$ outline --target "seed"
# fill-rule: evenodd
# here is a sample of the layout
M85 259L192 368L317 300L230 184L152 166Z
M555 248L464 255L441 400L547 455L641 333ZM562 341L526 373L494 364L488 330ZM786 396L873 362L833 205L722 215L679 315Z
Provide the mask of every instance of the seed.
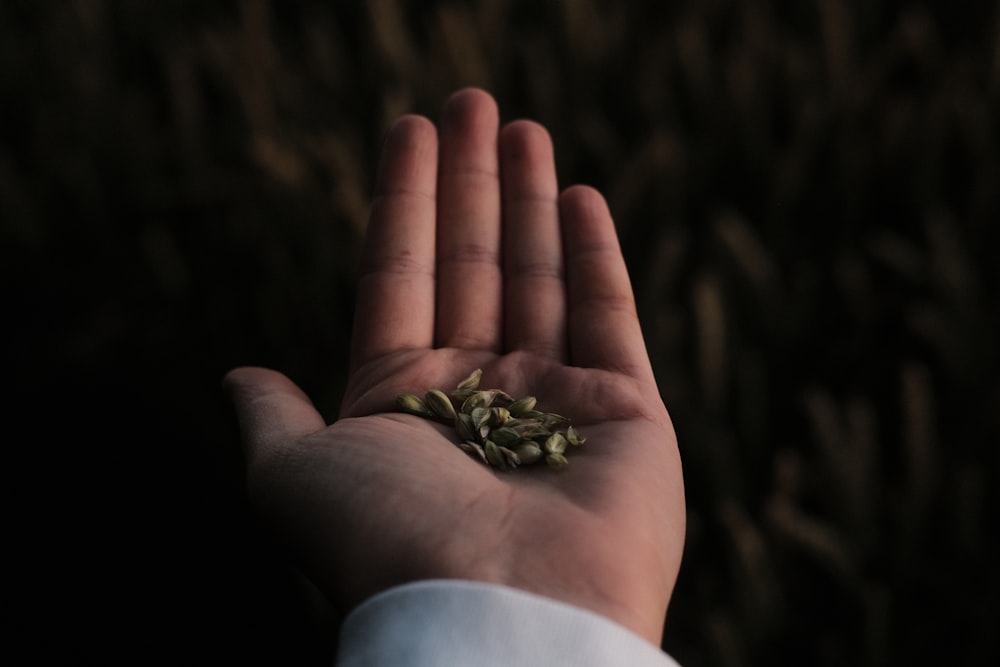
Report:
M492 440L486 440L484 444L484 451L486 459L493 467L503 467L505 464L505 460L499 447Z
M520 417L534 420L550 429L552 429L568 423L569 420L562 416L554 413L547 413L534 410L529 410Z
M557 454L562 455L565 451L567 444L567 439L560 433L558 432L551 435L544 443L543 448L547 454Z
M521 463L519 456L516 452L506 447L501 446L499 449L504 459L505 465L505 469L509 469L512 470L517 468Z
M403 393L396 396L396 406L404 412L415 415L425 417L434 417L434 414L417 395Z
M475 408L469 413L473 421L474 426L476 430L479 430L485 426L489 425L492 415L492 414L489 408Z
M494 399L494 403L496 403L503 407L509 406L513 401L513 399L510 395L503 391L498 389L494 389L493 392L495 392Z
M541 459L543 455L543 449L536 444L531 442L526 442L515 447L514 450L523 465L529 465L535 463Z
M456 389L449 393L450 398L458 405L462 405L471 395L475 393L475 390L471 389Z
M458 444L458 447L464 451L474 455L484 463L488 463L483 447L477 443L467 441Z
M449 397L443 392L439 390L433 389L428 391L425 397L427 406L437 415L442 418L452 421L456 419L456 412Z
M524 416L528 413L533 410L537 402L536 398L532 396L525 396L514 401L507 407L513 417L519 417Z
M492 429L490 435L492 440L502 447L508 447L513 445L521 440L521 438L516 431L505 427Z
M559 470L567 465L566 452L568 446L578 447L587 440L569 425L569 420L558 414L536 410L537 400L532 396L522 396L516 400L500 389L479 389L482 370L478 368L462 381L457 388L447 393L437 389L428 390L423 399L413 394L400 394L395 398L398 410L427 418L453 423L459 439L458 447L489 466L505 471L539 462L544 458L548 466Z
M563 454L550 454L545 457L546 462L550 468L557 470L564 468L568 465L568 461Z
M487 391L477 391L470 395L463 403L460 411L471 414L476 408L489 408L496 394L492 389Z
M476 440L477 429L474 423L471 415L462 413L457 415L456 424L456 428L459 438L465 441L472 441Z
M460 391L464 390L468 390L472 391L478 389L483 373L482 369L476 369L471 374L458 384L456 389Z
M536 421L532 420L512 419L504 424L504 427L515 431L521 438L532 438L542 436L546 438L551 434L550 431Z
M492 407L490 410L490 425L493 427L498 427L503 425L510 419L511 414L508 408L500 407Z
M570 422L568 419L560 415L553 413L544 413L540 419L541 423L550 428L556 428L560 426L566 425Z

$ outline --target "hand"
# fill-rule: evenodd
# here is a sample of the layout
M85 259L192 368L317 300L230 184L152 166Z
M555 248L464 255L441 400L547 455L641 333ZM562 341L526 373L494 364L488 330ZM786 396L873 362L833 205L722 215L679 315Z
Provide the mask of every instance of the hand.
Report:
M385 141L362 261L349 380L339 420L328 427L303 392L281 374L264 369L238 368L225 378L238 412L246 453L250 496L300 556L307 574L344 611L390 586L421 579L454 578L505 584L599 612L658 644L680 563L685 529L683 486L675 436L652 375L625 266L607 206L597 191L581 186L558 192L551 141L545 129L535 123L517 120L500 130L495 102L484 92L471 89L454 94L444 109L440 139L429 120L409 115L396 122ZM572 452L568 468L556 472L543 464L499 474L457 448L451 428L394 411L394 397L403 391L422 395L427 388L451 389L474 368L484 368L482 388L501 388L515 396L536 395L540 409L568 416L588 442Z

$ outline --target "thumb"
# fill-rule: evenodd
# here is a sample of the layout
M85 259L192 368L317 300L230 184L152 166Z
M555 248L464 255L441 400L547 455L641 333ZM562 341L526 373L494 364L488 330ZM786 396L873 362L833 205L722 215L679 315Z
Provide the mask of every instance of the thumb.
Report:
M325 421L302 390L284 375L276 371L262 368L242 367L230 371L223 379L223 387L232 400L238 419L245 456L247 460L266 455L303 437L325 428Z

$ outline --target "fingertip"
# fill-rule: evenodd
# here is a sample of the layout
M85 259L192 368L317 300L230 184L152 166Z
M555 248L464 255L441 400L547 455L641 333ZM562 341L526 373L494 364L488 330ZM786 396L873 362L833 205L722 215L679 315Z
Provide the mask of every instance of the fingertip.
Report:
M564 190L559 197L560 220L567 251L574 256L595 250L619 252L619 243L613 219L605 198L597 189L587 185L574 185Z
M520 161L525 158L536 158L547 161L552 161L554 151L551 136L547 129L538 122L526 119L518 119L507 124L501 129L499 137L499 146L505 158Z
M425 127L434 128L433 122L423 115L412 113L407 113L399 116L393 121L389 128L389 133L401 127Z
M552 140L549 132L545 126L534 120L521 118L509 122L501 129L501 136L507 137L511 141L519 140L525 142L532 142L539 141L548 142Z
M443 117L446 122L476 118L484 115L493 120L499 119L499 109L496 100L489 92L477 87L467 87L452 93L445 102L443 112Z
M436 141L436 127L430 119L417 114L406 114L396 119L390 126L386 133L384 145L389 146L394 146L400 143L409 144L429 139Z
M385 136L382 147L382 155L376 177L376 194L390 191L399 186L399 182L413 182L417 174L416 169L421 166L431 164L436 166L438 137L435 125L424 116L409 114L400 117L391 125ZM426 184L421 187L428 191L428 197L433 191L433 185Z
M469 101L474 101L487 102L495 104L495 100L491 94L483 88L475 86L466 86L451 93L446 101L446 106L465 103Z
M568 187L560 193L559 201L560 206L574 212L592 215L597 214L610 216L610 211L605 198L596 188L582 183Z

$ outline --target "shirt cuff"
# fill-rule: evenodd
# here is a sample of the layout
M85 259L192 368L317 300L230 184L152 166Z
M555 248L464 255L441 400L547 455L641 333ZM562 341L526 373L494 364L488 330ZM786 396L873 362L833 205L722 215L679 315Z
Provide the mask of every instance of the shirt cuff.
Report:
M343 622L337 660L337 667L356 667L376 665L382 667L474 664L483 667L577 665L581 667L619 665L634 667L678 667L677 663L657 647L620 625L598 614L554 600L504 586L460 580L433 580L407 584L387 590L367 600L350 613Z

